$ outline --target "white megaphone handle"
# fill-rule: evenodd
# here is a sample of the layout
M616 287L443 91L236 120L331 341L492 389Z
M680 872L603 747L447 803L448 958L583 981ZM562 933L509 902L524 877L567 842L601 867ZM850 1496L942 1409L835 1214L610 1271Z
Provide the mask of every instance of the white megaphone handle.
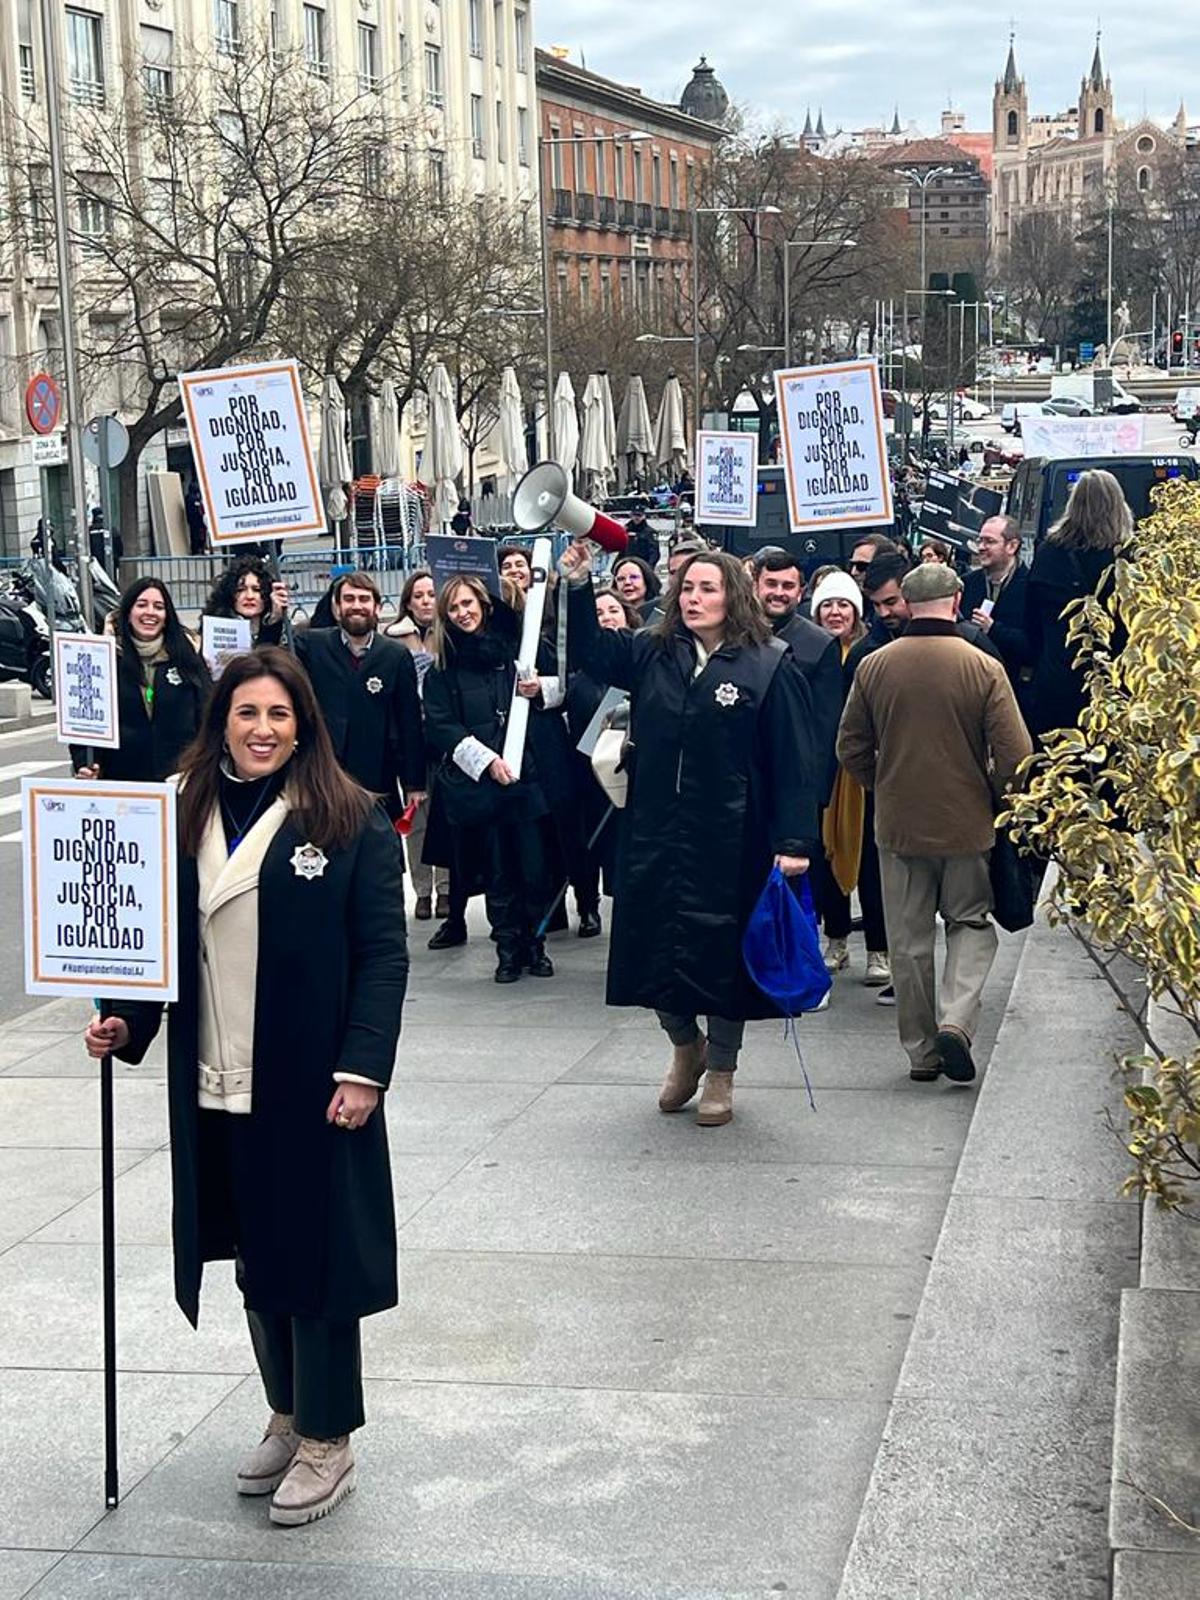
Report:
M525 597L521 639L517 659L518 663L517 676L535 670L538 645L543 621L552 551L551 541L545 537L535 540L531 560L533 579ZM515 682L506 730L502 757L516 780L521 774L531 701L519 694Z

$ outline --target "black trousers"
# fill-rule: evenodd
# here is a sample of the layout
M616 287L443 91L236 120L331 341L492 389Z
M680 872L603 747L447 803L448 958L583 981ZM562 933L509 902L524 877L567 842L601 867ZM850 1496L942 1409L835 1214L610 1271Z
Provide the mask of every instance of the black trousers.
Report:
M267 1400L273 1411L293 1415L295 1429L302 1437L331 1440L354 1431L365 1423L362 1377L360 1326L358 1320L342 1321L263 1314L246 1309L250 1333Z
M487 874L485 888L485 905L490 926L498 947L503 952L528 947L553 895L538 821L492 825L487 834Z

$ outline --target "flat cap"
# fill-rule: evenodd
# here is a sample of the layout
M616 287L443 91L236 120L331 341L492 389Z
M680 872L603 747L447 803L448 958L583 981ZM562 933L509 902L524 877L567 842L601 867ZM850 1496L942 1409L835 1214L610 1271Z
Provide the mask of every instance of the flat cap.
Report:
M916 567L906 574L901 583L901 593L910 604L949 599L961 592L963 585L956 572L950 567L942 563L926 562Z

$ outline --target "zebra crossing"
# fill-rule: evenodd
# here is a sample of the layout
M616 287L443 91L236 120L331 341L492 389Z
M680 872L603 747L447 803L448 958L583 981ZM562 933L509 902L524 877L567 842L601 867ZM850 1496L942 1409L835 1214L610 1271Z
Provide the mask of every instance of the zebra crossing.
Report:
M0 818L19 815L21 804L20 782L23 778L49 773L64 776L69 775L70 767L64 752L63 756L52 759L18 761L0 765ZM0 844L20 845L23 836L20 828L13 831L0 834Z

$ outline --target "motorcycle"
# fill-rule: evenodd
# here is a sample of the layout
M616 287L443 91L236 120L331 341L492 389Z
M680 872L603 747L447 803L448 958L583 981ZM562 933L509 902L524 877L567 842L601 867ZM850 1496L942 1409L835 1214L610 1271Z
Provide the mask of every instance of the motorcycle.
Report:
M41 562L29 562L8 572L6 587L0 591L0 677L27 681L35 694L44 699L53 699L53 678L48 611L53 604L55 630L69 632L87 632L86 626L73 585L62 572Z

